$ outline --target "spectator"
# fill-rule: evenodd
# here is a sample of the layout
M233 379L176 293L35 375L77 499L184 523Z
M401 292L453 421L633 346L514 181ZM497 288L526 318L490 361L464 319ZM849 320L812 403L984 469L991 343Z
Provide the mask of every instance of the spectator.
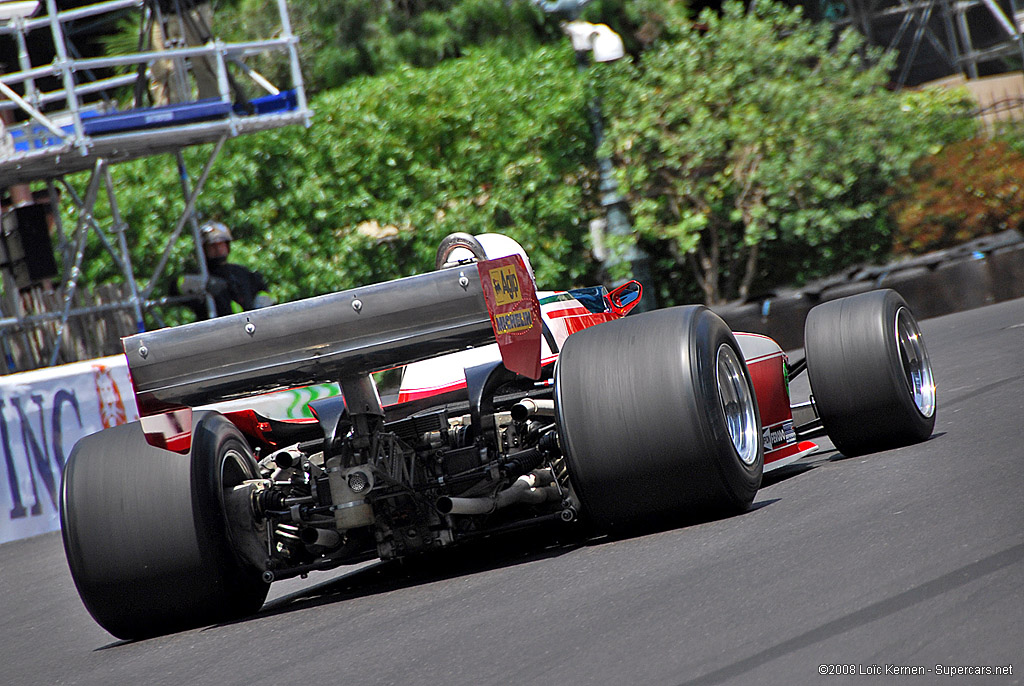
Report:
M208 222L199 229L208 269L209 276L204 290L197 274L184 276L181 292L195 295L208 294L213 298L216 317L267 306L273 304L273 299L265 293L267 285L262 275L245 267L228 262L231 242L233 238L227 226L219 222ZM198 319L207 319L205 303L193 305Z

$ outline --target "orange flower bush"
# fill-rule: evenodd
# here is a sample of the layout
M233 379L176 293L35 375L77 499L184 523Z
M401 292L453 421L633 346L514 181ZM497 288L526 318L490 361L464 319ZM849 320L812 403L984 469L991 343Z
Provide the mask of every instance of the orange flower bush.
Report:
M984 235L1024 227L1024 155L1014 150L1004 142L984 139L971 139L948 145L936 154L919 160L908 175L896 186L890 212L895 227L893 250L896 255L914 254L950 247Z

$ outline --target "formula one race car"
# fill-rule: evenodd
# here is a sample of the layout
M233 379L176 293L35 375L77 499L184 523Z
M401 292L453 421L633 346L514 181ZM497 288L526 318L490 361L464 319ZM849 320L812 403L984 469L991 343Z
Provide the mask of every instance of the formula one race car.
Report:
M272 581L375 558L402 558L532 524L586 522L588 531L611 531L743 511L750 507L766 471L814 451L809 433L823 430L846 455L887 448L928 438L935 422L935 385L920 330L902 298L893 291L877 291L825 303L811 310L806 323L806 359L790 365L781 348L765 336L734 333L704 306L675 307L626 317L642 296L639 283L536 294L530 263L519 245L505 236L454 234L441 243L435 272L126 338L124 342L141 420L83 438L66 464L61 493L62 538L73 577L89 613L110 633L129 640L252 614L262 606ZM202 409L224 401L325 381L338 381L342 395L310 403L314 419L287 422L249 409ZM401 366L406 367L397 402L382 405L372 373ZM807 369L814 402L795 406L808 420L793 424L788 378Z

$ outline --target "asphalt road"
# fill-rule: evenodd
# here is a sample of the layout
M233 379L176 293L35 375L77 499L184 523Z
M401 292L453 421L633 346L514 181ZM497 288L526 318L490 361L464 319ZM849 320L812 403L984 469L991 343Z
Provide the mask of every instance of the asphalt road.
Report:
M866 683L1021 684L1024 662L1024 299L923 322L939 385L939 413L934 437L923 444L849 460L829 449L767 480L749 514L623 539L584 542L508 539L417 567L374 564L277 588L261 614L248 620L135 643L118 642L93 623L78 599L56 533L0 546L0 684L564 684L825 684ZM1012 666L1012 676L948 677L935 666ZM881 675L820 676L821 664L836 670L881 671ZM922 676L893 676L891 666L931 669Z

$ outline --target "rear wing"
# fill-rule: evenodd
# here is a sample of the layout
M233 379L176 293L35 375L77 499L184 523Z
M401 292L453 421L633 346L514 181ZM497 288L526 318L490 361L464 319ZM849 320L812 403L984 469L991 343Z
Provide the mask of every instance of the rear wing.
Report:
M255 394L316 383L361 379L376 371L491 342L497 337L507 368L536 379L540 373L541 317L533 282L520 257L513 255L209 320L125 337L123 343L141 418L171 413L163 423L189 432L186 423L174 415L183 409Z

